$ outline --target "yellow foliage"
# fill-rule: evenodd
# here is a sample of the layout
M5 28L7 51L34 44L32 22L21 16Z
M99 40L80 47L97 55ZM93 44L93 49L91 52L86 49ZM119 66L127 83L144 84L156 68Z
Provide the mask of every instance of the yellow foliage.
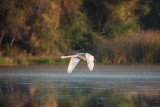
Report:
M114 5L116 4L110 4L105 2L105 6L110 10L111 10L111 18L114 22L114 20L127 21L131 21L133 18L133 14L132 16L133 13L131 9L132 9L135 4L138 0L133 0L131 1L124 1L121 3Z
M39 43L36 37L35 33L32 33L32 35L30 39L30 43L31 43L33 47L39 47Z
M34 46L37 47L39 47L39 42L37 41Z
M50 19L48 15L46 14L42 14L42 16L46 24L47 23L48 24L53 23L53 19Z
M25 20L25 15L23 11L21 9L17 8L12 8L9 12L7 17L7 21L11 24L15 24L13 25L18 24L16 25L20 24L24 24Z
M56 2L49 2L50 8L46 10L46 12L42 14L42 19L43 17L44 23L45 25L49 25L53 26L53 29L57 29L57 28L59 25L60 16L60 12L61 8L60 9L60 4Z
M30 40L32 41L36 41L37 39L35 38L37 37L32 35Z

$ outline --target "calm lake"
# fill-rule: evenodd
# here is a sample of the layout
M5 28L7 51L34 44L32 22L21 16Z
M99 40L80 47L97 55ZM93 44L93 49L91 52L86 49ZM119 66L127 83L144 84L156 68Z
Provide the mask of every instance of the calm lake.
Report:
M0 107L160 107L160 66L125 66L96 66L93 72L90 72L87 66L77 66L74 70L72 74L67 74L67 66L47 66L42 65L38 66L18 66L4 67L0 67Z

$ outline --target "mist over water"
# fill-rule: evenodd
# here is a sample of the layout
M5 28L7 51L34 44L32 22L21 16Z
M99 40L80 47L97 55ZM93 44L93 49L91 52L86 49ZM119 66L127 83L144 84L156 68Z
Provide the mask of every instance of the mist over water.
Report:
M17 67L0 67L0 107L61 107L118 107L116 106L125 107L160 107L160 66L96 66L93 72L89 72L88 68L85 66L77 66L75 70L74 70L72 74L68 74L66 71L67 66L21 66Z

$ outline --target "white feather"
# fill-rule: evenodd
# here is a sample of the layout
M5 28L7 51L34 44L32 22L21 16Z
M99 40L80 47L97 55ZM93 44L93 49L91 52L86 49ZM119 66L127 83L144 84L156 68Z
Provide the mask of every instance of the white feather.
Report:
M93 71L94 65L94 56L90 55L92 54L86 53L77 53L76 55L62 56L60 57L63 58L71 58L70 62L68 66L68 73L72 73L73 70L76 66L80 60L81 59L87 61L87 64L90 71Z
M94 63L94 57L92 55L88 54L84 55L86 56L88 67L90 70L91 71L93 71Z
M76 66L80 60L80 59L73 57L72 57L68 66L68 73L72 73L73 70Z
M80 60L80 59L73 57L72 57L68 66L68 73L72 73L73 70L76 66Z
M61 56L61 58L69 58L76 57L76 55L71 55L67 56Z

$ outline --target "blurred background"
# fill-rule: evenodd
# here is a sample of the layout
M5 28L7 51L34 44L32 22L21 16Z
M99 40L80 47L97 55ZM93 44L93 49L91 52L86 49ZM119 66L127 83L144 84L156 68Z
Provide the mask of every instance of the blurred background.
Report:
M64 64L68 63L68 59L64 60L60 60L59 56L62 55L74 54L78 52L88 52L95 56L98 64L160 64L160 0L1 0L0 3L0 65L16 65L45 64Z

